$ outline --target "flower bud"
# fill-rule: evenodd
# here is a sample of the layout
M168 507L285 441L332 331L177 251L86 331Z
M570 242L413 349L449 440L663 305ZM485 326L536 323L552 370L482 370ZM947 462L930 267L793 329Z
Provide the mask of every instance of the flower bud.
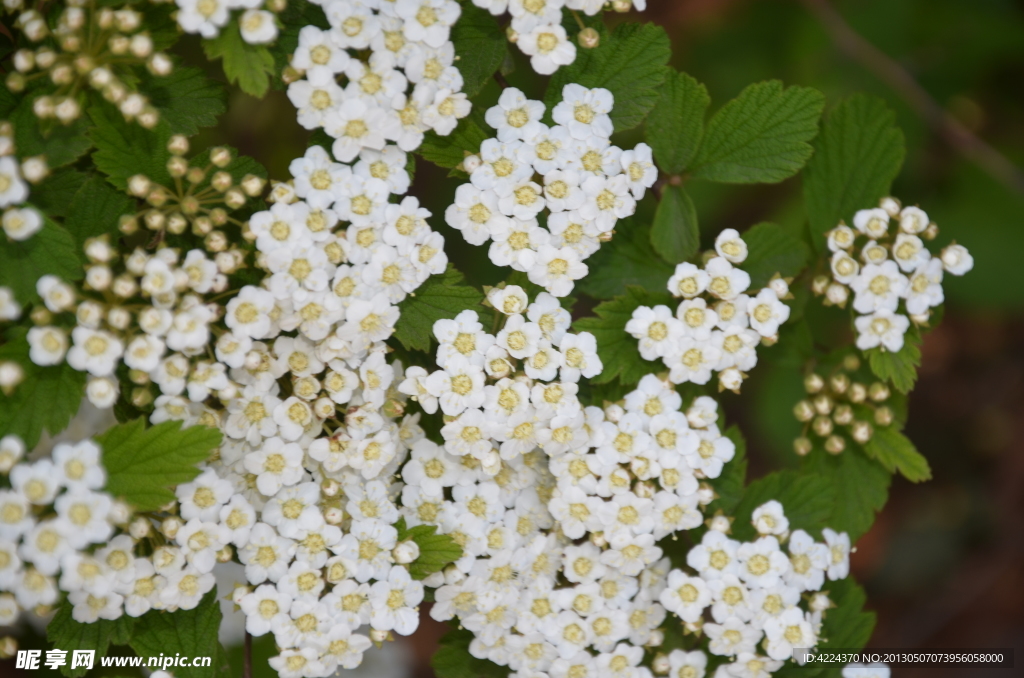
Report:
M731 531L731 521L727 516L721 515L716 515L707 521L708 529L720 532L724 534L729 534Z
M882 402L888 399L890 395L889 388L884 384L880 382L874 382L869 389L869 397L876 402Z
M812 402L816 412L821 415L826 415L831 413L834 406L834 402L831 397L823 393L815 397Z
M132 176L128 180L128 189L130 194L136 197L141 198L145 196L150 192L152 185L151 181L144 174L137 174Z
M228 241L226 235L221 231L213 230L204 238L204 245L207 250L215 253L224 251L228 245Z
M371 628L369 635L372 642L376 644L378 647L384 642L388 640L391 634L390 631L387 631Z
M845 393L850 384L850 379L846 374L838 373L832 376L829 381L830 388L834 393L841 394Z
M876 409L874 413L874 418L877 425L885 427L892 424L894 417L893 411L889 406L884 406Z
M141 540L151 535L152 525L149 519L140 515L134 519L129 526L128 531L131 537L137 540Z
M853 422L854 414L852 408L847 404L843 404L838 406L837 406L833 412L833 420L838 425L844 426L849 425Z
M167 55L163 53L154 53L147 63L148 70L153 74L159 76L167 76L173 71L173 63Z
M811 452L813 448L813 443L809 438L802 436L794 439L794 450L797 455L801 456L805 456Z
M246 203L246 196L239 188L230 188L225 194L224 201L227 206L232 209L239 209Z
M825 275L818 275L812 281L812 292L817 296L823 295L831 282L831 279Z
M857 403L861 403L865 401L867 397L867 389L863 384L857 383L852 383L849 389L848 397L851 402Z
M578 35L578 42L581 47L585 49L592 49L598 47L600 44L600 34L593 28L588 27L582 30Z
M828 453L835 455L841 453L845 448L845 441L841 436L833 435L828 437L825 443L825 448Z
M6 396L10 397L19 383L24 379L24 370L18 363L10 361L0 362L0 389Z
M163 520L160 527L161 533L168 539L173 540L184 523L180 518L173 516Z
M818 393L824 386L824 380L818 375L814 373L810 373L804 380L804 386L807 393Z
M807 422L814 418L815 412L812 403L807 400L802 400L795 405L793 411L796 419L801 422Z
M817 436L824 437L829 436L833 430L833 422L828 416L820 415L813 420L812 427Z
M6 660L15 657L18 651L18 644L16 639L11 636L5 636L0 639L0 659Z
M223 147L216 147L210 150L210 160L216 167L223 168L232 162L232 154L229 148Z
M809 602L809 606L812 612L823 612L834 606L826 593L819 592L812 595Z
M870 423L863 421L855 421L851 428L851 435L855 441L862 445L867 443L871 438L873 434L873 429Z
M266 185L266 180L260 177L248 173L242 180L240 184L243 191L250 197L256 197L261 195Z
M848 300L849 296L849 290L846 286L839 283L830 283L825 292L826 299L829 304L841 307L844 307Z
M409 564L415 561L420 556L420 549L418 545L415 541L409 540L400 543L393 549L392 554L395 561L399 564Z
M654 658L652 662L652 671L658 675L664 675L669 673L670 665L668 658L665 654L659 653Z
M222 193L228 190L232 186L233 180L230 174L224 171L220 171L215 173L211 179L211 186L217 191Z

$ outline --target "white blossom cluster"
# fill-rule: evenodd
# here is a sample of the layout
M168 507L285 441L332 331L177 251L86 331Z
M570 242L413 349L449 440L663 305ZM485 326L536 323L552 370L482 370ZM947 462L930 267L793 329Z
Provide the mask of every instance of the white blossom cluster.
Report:
M749 274L737 267L747 258L747 245L734 229L724 229L716 239L715 254L701 267L691 263L680 263L666 285L673 296L683 298L674 314L668 306L637 307L625 330L639 340L639 351L645 360L661 359L670 370L669 379L676 384L690 382L703 385L717 372L721 389L737 391L746 375L757 363L756 346L762 342L775 343L779 326L789 318L790 308L781 300L789 296L788 284L778 276L756 294L746 294L751 282Z
M279 0L271 0L265 3L261 0L174 0L178 8L176 15L177 23L185 33L197 34L206 39L216 38L232 18L232 11L240 10L235 16L241 38L247 43L256 45L271 43L277 39L279 32L275 13L283 10L288 4Z
M0 222L4 233L11 241L26 241L43 228L43 216L38 210L27 204L30 191L30 184L42 180L49 171L44 157L39 156L20 160L15 156L14 129L10 123L0 121L0 209L3 213ZM21 314L8 288L0 288L0 319L7 320L15 319Z
M817 644L823 615L832 605L826 593L820 592L826 580L845 579L849 572L850 541L847 534L823 529L824 543L817 542L804 530L789 531L789 522L779 501L772 500L753 510L752 521L760 537L751 542L740 542L729 537L730 520L720 515L710 521L710 528L686 556L687 569L671 569L659 599L666 609L681 619L688 630L702 633L708 638L708 650L713 654L733 658L733 663L719 665L714 678L744 678L767 675L779 669L792 656L795 648L813 648ZM698 651L677 655L676 663L693 665L701 677L708 657ZM757 650L760 643L767 655L763 657Z
M173 71L173 63L167 54L154 50L153 40L143 21L143 13L129 6L120 7L100 6L80 0L69 0L52 27L38 9L23 9L22 0L12 0L3 4L10 11L20 11L14 24L31 43L45 43L34 49L27 47L18 49L12 56L14 71L8 74L6 84L11 91L22 91L29 81L45 75L56 87L53 93L33 97L33 112L39 119L52 119L62 124L70 124L82 115L81 91L94 90L117 107L126 120L135 121L147 128L153 128L159 121L159 112L144 94L133 90L137 76L125 72L125 67L134 63L145 66L153 75L166 76Z
M825 295L827 303L845 306L852 292L858 348L865 350L878 347L894 352L901 350L910 324L926 325L932 309L945 301L941 282L944 274L963 275L973 267L973 259L964 246L953 244L943 249L939 256L933 257L923 241L935 239L939 229L923 210L915 206L902 207L897 199L889 197L881 200L878 208L860 210L855 215L853 228L842 223L828 233L828 247L833 252L831 260L831 277L816 281L815 291ZM899 221L895 233L890 231L890 220Z
M576 281L589 273L584 260L597 251L602 240L609 239L618 220L634 213L637 201L658 178L650 147L642 143L628 152L611 145L613 95L607 90L571 84L564 86L562 101L552 110L553 128L541 122L546 109L542 102L530 100L518 89L506 87L496 105L486 112L486 122L497 131L497 137L483 141L479 155L467 157L463 164L471 181L458 187L454 203L446 209L445 220L475 246L491 241L488 254L493 263L527 273L529 279L558 298L570 294Z
M447 136L472 107L462 90L464 78L454 64L456 55L448 33L462 11L455 0L324 0L320 2L332 27L324 31L314 26L302 27L290 67L303 76L288 85L288 96L298 110L298 121L305 129L322 129L335 139L332 150L337 161L352 162L365 149L383 152L389 142L408 153L419 147L427 130ZM358 55L369 53L368 59Z

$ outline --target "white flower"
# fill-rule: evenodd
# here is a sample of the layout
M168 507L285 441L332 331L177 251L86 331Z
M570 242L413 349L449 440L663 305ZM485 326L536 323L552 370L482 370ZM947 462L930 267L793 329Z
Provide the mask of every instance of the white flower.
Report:
M683 383L688 381L698 384L705 384L710 380L712 371L717 365L721 359L721 350L709 342L698 340L688 336L683 336L674 346L672 352L664 357L665 363L670 368L670 378L673 383Z
M361 663L364 652L370 648L372 644L369 638L363 635L352 633L348 626L341 624L335 624L320 639L320 643L326 648L320 658L326 675L334 674L335 667L345 669L354 669Z
M292 540L279 535L273 527L264 523L256 523L250 532L248 544L238 550L239 559L245 566L246 579L253 584L259 584L265 581L277 582L287 572L289 564L296 550L295 544Z
M769 288L764 288L756 296L749 300L747 309L749 314L751 327L764 337L770 337L777 334L779 326L789 318L790 314L789 306L780 301L774 291Z
M859 349L866 350L880 346L884 346L888 350L894 352L900 351L904 344L904 339L910 323L905 315L894 313L890 310L880 310L869 315L860 316L855 319L855 325L858 332L856 344Z
M834 278L838 283L849 284L855 280L860 270L860 266L846 251L840 250L834 253L831 259L830 266Z
M719 579L726 574L731 574L735 575L739 573L739 564L736 558L736 553L740 544L719 531L709 530L702 539L701 543L692 548L687 555L686 561L688 565L698 571L701 577L707 580Z
M607 138L611 136L613 127L609 114L614 106L614 99L610 91L601 88L589 89L577 84L568 84L563 87L562 100L552 111L552 117L556 123L566 126L574 139L586 140L592 136Z
M824 580L825 571L829 565L829 550L827 546L817 543L804 530L797 530L791 535L788 546L791 567L786 577L786 583L803 591L816 591L820 589Z
M349 2L330 2L325 5L324 9L329 21L335 30L331 31L331 37L339 48L360 50L368 47L371 41L380 31L380 23L378 18L369 7L361 3Z
M900 297L904 295L908 285L908 279L900 273L896 262L889 260L878 264L870 263L864 266L860 274L850 284L851 289L855 292L853 307L859 313L866 314L881 310L890 311L895 311L898 305Z
M72 612L72 618L78 623L94 623L100 619L115 620L123 615L123 603L124 599L121 595L112 592L101 596L95 596L91 593L84 591L71 591L68 596L69 602L73 605Z
M623 172L633 196L638 200L642 199L647 188L653 186L658 177L658 171L653 161L652 150L646 143L641 143L631 150L623 151L621 158L621 163Z
M278 37L278 31L274 14L266 10L248 9L239 17L240 34L245 42L252 44L264 44L272 42Z
M284 486L293 485L301 480L304 474L302 466L303 454L302 448L297 443L287 443L275 436L264 441L258 449L246 455L244 459L244 466L247 471L255 475L257 487L261 493L267 496L273 496Z
M463 184L456 189L455 202L446 209L445 216L446 223L462 233L467 242L474 245L484 244L500 227L507 227L508 217L502 214L498 204L498 195L489 189L482 189L470 184Z
M667 285L668 290L675 296L680 296L686 298L692 298L704 292L710 281L710 275L705 271L690 263L682 263L677 265L674 274L669 279Z
M450 26L454 24L462 11L455 0L396 0L395 13L404 20L403 33L409 41L422 42L433 48L440 48L448 39Z
M30 348L29 356L32 362L38 365L56 365L63 362L69 343L66 333L60 328L48 326L46 327L32 327L27 334L27 338Z
M897 235L892 247L892 255L902 271L907 272L912 271L928 260L931 256L920 238L915 235L901 234Z
M574 286L574 281L586 276L589 270L586 264L582 263L579 254L574 250L568 247L556 248L549 245L542 245L539 249L536 262L527 272L530 281L543 287L555 297L564 297L571 293Z
M72 339L74 344L67 354L67 361L70 366L79 371L86 371L95 376L101 377L113 374L119 360L123 353L123 344L118 338L109 332L93 330L79 326L72 330Z
M766 620L764 626L764 632L767 638L767 650L770 657L776 660L785 660L791 658L794 648L812 648L817 644L818 638L804 612L797 606L784 611L781 615Z
M285 619L293 601L291 596L281 592L273 585L264 584L247 594L237 603L246 617L246 631L254 636L262 636L269 632L273 623L279 623Z
M603 368L603 364L597 353L597 346L595 337L588 332L582 332L578 334L564 334L559 344L559 349L561 353L561 361L560 376L563 381L576 383L581 377L591 378L599 374Z
M672 311L667 306L659 305L652 308L641 306L637 307L625 327L626 332L639 340L639 350L644 360L654 360L669 353L684 333L681 323L672 315Z
M704 678L707 661L707 656L702 651L698 650L688 652L677 649L668 654L669 668L669 675L673 678Z
M857 234L847 225L841 224L828 232L827 243L829 249L832 253L850 249L853 245Z
M21 315L22 310L20 305L17 301L12 290L8 287L0 286L0 320L17 320Z
M720 624L714 623L707 623L702 627L709 639L709 650L716 655L734 656L743 653L753 653L762 636L761 629L748 624L735 617L730 617Z
M668 576L667 586L661 593L659 599L667 610L674 613L686 622L696 622L702 615L704 610L712 601L711 593L706 582L702 578L689 576L680 570L672 570Z
M214 588L216 581L212 572L200 573L195 567L189 566L179 571L166 576L166 586L161 590L159 598L162 605L168 607L176 606L185 610L194 609L208 591Z
M926 230L930 222L928 215L922 210L917 207L909 206L901 210L900 215L900 229L904 232L910 234L917 234Z
M28 196L29 192L27 184L23 180L17 163L14 157L0 157L0 208L21 204Z
M908 288L906 292L906 307L909 314L916 315L926 313L929 308L941 305L944 300L943 289L941 285L943 276L943 261L939 258L932 258L922 262L910 277Z
M43 225L42 215L36 210L30 207L12 208L5 211L0 222L5 233L11 240L20 241L26 240L42 229ZM0 184L3 180L3 175L0 173Z
M586 199L579 209L580 215L586 219L594 221L597 228L602 232L610 231L618 220L631 215L635 212L636 202L630 193L629 183L625 174L609 177L590 176L583 181L582 188Z
M310 82L320 85L328 81L333 81L333 76L344 71L349 62L350 58L346 51L334 43L330 32L322 30L314 26L305 26L299 31L298 44L292 57L291 63L292 67L305 72Z
M723 229L716 238L715 243L715 249L718 255L724 258L731 263L736 264L742 263L747 258L748 250L746 243L735 229Z
M401 635L410 635L417 629L419 621L419 615L415 608L419 605L423 598L423 585L419 582L411 579L408 569L401 566L392 566L385 580L376 582L370 587L371 621L373 628L386 631L392 630Z
M848 576L849 568L850 538L846 533L838 533L826 527L822 532L829 550L830 557L827 573L830 580L844 579Z
M191 482L180 484L175 491L179 504L179 512L182 518L187 521L196 518L205 521L217 521L221 508L233 495L233 487L230 481L220 478L213 469L207 468Z
M186 557L187 562L199 571L204 573L212 571L216 558L217 552L230 541L230 529L217 522L204 522L196 518L189 521L179 529L175 538Z
M728 300L733 299L747 290L750 284L750 276L746 272L736 268L724 257L719 256L713 258L707 262L705 269L710 278L707 287L709 293L718 298Z
M496 337L496 344L506 350L514 358L522 359L533 355L537 350L542 333L540 327L534 323L530 322L520 314L514 314L507 319L503 328Z
M531 57L531 66L535 72L541 75L552 75L559 67L572 64L576 58L576 46L570 41L564 28L556 23L551 24L538 24L528 32L520 33L517 44L522 52Z
M961 245L953 244L943 249L941 256L942 263L946 271L953 275L963 275L972 269L974 261L966 248Z
M479 156L482 162L470 175L471 184L482 190L492 190L500 196L509 194L516 184L529 178L533 173L532 165L521 160L523 143L516 140L504 143L496 139L487 139L481 145Z
M866 235L873 240L877 240L886 236L888 232L888 226L890 218L888 213L882 207L857 211L854 217L854 225L858 231ZM927 219L925 221L927 225Z
M542 102L529 100L520 89L510 87L503 90L498 100L497 105L487 110L485 117L486 122L497 131L498 141L505 142L517 139L522 140L527 140L533 137L542 129L540 121L545 111L545 107Z
M526 220L512 219L496 226L491 233L493 241L488 251L488 255L492 262L499 266L508 266L519 271L527 271L536 263L538 250L543 246L549 245L551 239L548 231L540 227L536 219L531 217Z
M219 28L225 25L230 15L230 7L227 1L221 0L176 0L179 10L176 18L184 31L190 33L199 33L203 38L210 39L217 37L219 33Z
M332 153L340 162L349 163L365 148L381 151L385 146L387 139L394 139L398 134L399 121L393 112L378 105L376 101L368 97L344 98L330 118L324 130L336 139L332 146Z
M483 364L484 356L489 348L494 344L494 336L483 333L483 326L479 321L477 313L471 310L461 311L454 319L442 319L435 322L433 328L433 333L439 344L437 352L437 364L444 369L450 356L461 355L468 359L475 364Z
M762 535L770 535L782 536L789 530L789 521L785 516L782 504L775 500L771 500L756 508L753 512L751 521L758 533Z

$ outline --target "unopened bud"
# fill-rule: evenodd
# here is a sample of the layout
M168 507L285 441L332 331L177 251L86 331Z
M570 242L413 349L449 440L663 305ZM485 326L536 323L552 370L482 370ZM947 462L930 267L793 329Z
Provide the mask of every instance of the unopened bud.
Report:
M149 536L152 530L152 524L149 519L141 516L139 516L131 522L128 529L130 536L136 540L141 540Z
M667 656L659 652L654 658L652 662L652 671L658 675L667 675L671 667Z
M828 437L825 443L825 448L828 453L835 455L841 453L845 448L845 441L840 435L833 435Z
M818 393L824 386L824 381L821 376L814 373L811 373L804 378L804 387L807 393Z
M230 174L224 171L219 171L214 174L211 180L211 186L219 192L225 192L232 186L233 180Z
M813 399L813 405L815 410L818 414L825 415L830 414L834 406L832 398L825 394L820 394Z
M6 396L10 397L13 393L16 387L21 383L24 378L24 370L18 363L11 361L0 362L0 389Z
M596 29L587 27L579 32L578 37L578 42L581 47L587 49L592 49L598 47L600 44L600 35Z
M167 145L167 150L174 155L179 156L185 155L189 150L190 145L188 139L185 135L178 134L171 137Z
M167 518L162 521L160 529L162 534L167 538L173 540L184 523L180 518L173 516Z
M240 184L242 189L248 196L253 197L261 195L266 185L266 180L260 177L248 173L242 180Z
M849 389L848 396L847 396L851 402L857 403L861 403L865 401L867 397L867 389L863 384L857 383L852 383Z
M853 422L854 414L852 408L847 404L843 404L836 407L833 413L833 419L837 425L845 426L850 424Z
M413 562L420 556L420 549L418 545L415 541L409 540L399 543L393 550L392 554L395 561L399 564L408 564Z
M807 422L814 418L815 414L814 408L811 402L807 400L803 400L794 405L794 415L799 422Z
M168 159L166 166L169 174L174 178L182 178L188 171L188 161L183 157L176 155Z
M232 162L232 154L229 148L223 147L216 147L210 150L210 160L216 167L223 168Z
M882 402L888 399L890 395L890 391L887 385L880 382L875 382L870 386L868 394L871 399L876 402Z
M833 430L833 422L829 417L822 415L815 418L812 424L812 427L814 431L818 436L823 437L829 436Z
M802 436L794 439L794 450L797 455L801 456L805 456L811 452L813 448L813 443L809 438Z
M880 426L886 427L892 424L894 417L892 409L886 406L876 408L874 415L875 423Z
M324 510L324 518L327 523L333 525L340 525L344 519L344 513L340 507L329 507Z
M871 438L873 434L873 428L870 423L863 421L855 421L851 428L851 435L855 441L862 445L867 443Z

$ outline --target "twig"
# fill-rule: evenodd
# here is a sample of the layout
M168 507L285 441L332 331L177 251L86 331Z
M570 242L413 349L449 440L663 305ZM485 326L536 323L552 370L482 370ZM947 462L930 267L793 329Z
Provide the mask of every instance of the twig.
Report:
M508 88L509 84L503 73L499 70L493 74L494 79L499 85L503 90Z
M244 639L243 677L244 678L252 678L252 637L250 633L246 631Z
M854 30L827 0L800 0L803 5L816 17L831 36L838 48L850 58L860 63L891 88L951 146L1011 190L1024 194L1024 173L997 150L978 137L948 112L921 86L905 68Z

